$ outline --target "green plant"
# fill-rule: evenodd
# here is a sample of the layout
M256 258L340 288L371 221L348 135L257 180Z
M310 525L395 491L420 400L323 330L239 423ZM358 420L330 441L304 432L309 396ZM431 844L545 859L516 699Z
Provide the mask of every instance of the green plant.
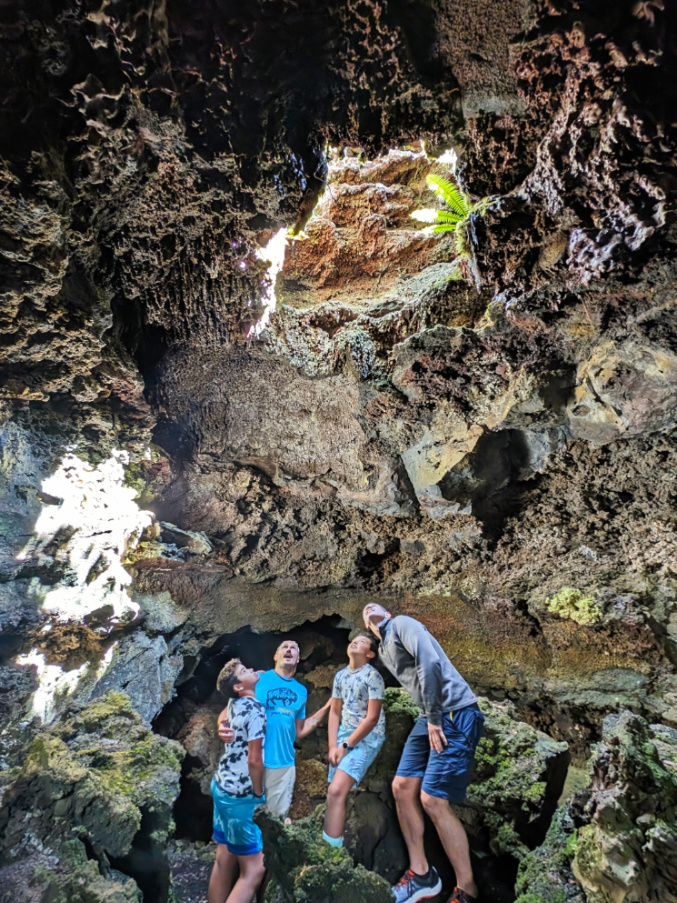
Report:
M485 197L475 201L456 183L435 174L429 174L426 178L427 185L449 209L422 208L414 211L409 215L418 221L432 224L423 231L429 234L454 233L457 261L468 260L477 287L481 283L474 256L474 248L477 243L475 233L475 222L478 216L484 216L489 209L498 203L498 199L494 197Z

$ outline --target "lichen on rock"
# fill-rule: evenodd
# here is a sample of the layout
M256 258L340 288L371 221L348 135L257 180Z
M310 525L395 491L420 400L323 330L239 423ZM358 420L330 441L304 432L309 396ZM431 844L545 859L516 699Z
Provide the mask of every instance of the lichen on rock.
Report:
M273 873L274 879L268 887L265 899L266 903L309 903L313 901L326 901L330 903L344 903L348 899L365 903L392 903L392 893L388 882L359 865L355 867L347 850L331 847L322 840L323 811L319 809L311 816L297 821L289 826L263 813L256 818L263 832L266 865Z
M96 884L107 886L109 860L124 861L140 840L162 848L173 831L172 806L178 793L181 762L185 752L179 744L153 734L134 710L125 694L112 692L86 706L70 709L55 726L41 730L32 740L23 763L4 776L0 855L3 866L9 867L25 859L28 869L32 855L49 853L51 865L45 867L44 880L64 893L69 892L64 874L69 873L68 857L74 855L78 862L79 875L76 883L90 875ZM85 845L97 863L80 862ZM119 899L136 899L126 888ZM63 845L75 835L80 846Z

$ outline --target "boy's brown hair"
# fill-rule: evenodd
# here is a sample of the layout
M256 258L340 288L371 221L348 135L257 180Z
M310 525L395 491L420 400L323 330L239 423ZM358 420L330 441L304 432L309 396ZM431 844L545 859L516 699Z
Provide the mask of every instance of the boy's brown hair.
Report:
M238 681L236 670L242 663L239 658L234 658L226 663L218 675L216 685L219 692L227 699L237 698L238 694L234 688Z
M370 651L372 651L376 657L378 656L380 640L377 636L370 632L364 631L360 631L359 636L364 636L369 639L370 643Z

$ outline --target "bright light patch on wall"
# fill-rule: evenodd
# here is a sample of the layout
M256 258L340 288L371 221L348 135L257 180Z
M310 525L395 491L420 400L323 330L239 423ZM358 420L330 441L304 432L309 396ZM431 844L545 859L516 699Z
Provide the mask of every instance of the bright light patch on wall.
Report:
M38 688L33 695L31 702L31 716L38 716L44 724L50 722L56 714L58 698L72 695L84 678L93 685L106 671L112 660L116 643L114 643L94 670L86 661L82 666L65 672L60 665L51 665L46 663L45 656L36 649L31 650L28 654L18 656L16 660L17 664L25 666L31 665L36 667L36 676L38 683Z
M436 158L438 163L449 165L451 171L454 175L456 172L458 161L458 157L456 152L453 148L449 148Z
M248 337L258 338L270 321L271 314L276 310L277 300L275 293L275 281L284 263L287 235L287 229L280 229L263 248L259 249L256 253L258 259L270 262L266 277L267 282L263 300L265 308L259 321L250 328Z
M34 536L18 556L20 560L33 560L40 566L57 562L64 569L64 577L52 588L43 586L38 577L32 578L30 592L41 599L42 607L60 621L81 620L85 615L110 606L110 623L133 619L139 608L130 598L126 589L132 579L121 563L127 549L137 544L143 530L152 523L152 515L139 509L135 501L136 490L124 485L125 467L129 462L128 453L114 450L109 459L94 467L70 452L64 457L58 470L42 483L42 492L55 499L55 504L46 504L36 523Z

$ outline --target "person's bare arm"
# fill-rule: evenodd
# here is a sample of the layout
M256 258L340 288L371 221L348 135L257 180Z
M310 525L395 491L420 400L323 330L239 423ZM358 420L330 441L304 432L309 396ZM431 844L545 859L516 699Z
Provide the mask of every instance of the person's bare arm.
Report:
M217 726L217 732L219 737L224 743L229 744L233 742L235 737L234 731L231 727L228 719L227 708L222 710L219 716Z
M332 701L331 697L323 706L310 716L303 719L296 719L296 740L300 740L309 735L323 721L327 714Z
M337 737L342 707L342 698L333 698L329 701L331 705L329 713L328 732L329 761L331 765L336 766L340 759L337 748Z
M370 733L375 728L378 722L384 700L370 699L368 703L367 715L360 722L353 732L346 740L350 747L354 747ZM348 752L343 748L339 748L339 760Z
M264 772L263 759L263 738L249 741L248 746L248 763L249 773L252 781L253 791L256 796L261 796L263 792L263 776Z

